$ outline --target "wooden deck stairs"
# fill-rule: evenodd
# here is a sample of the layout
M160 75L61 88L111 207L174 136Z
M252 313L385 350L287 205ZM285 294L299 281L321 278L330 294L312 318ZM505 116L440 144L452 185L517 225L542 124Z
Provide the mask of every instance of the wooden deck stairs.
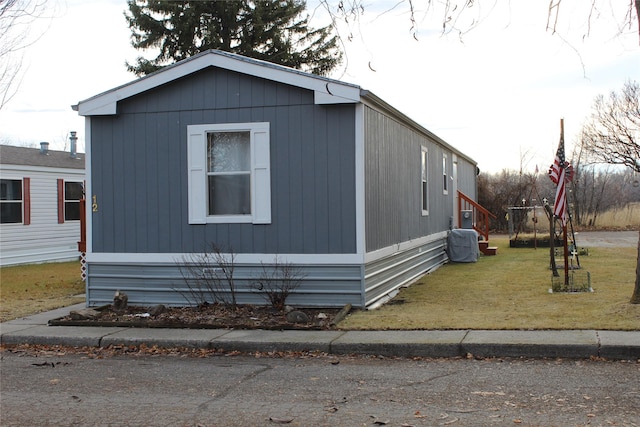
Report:
M485 255L491 256L496 255L497 255L497 252L498 248L489 246L489 242L485 240L483 240L478 242L479 246L479 250Z
M491 213L485 208L460 191L458 191L458 214L459 222L458 227L462 228L462 211L472 211L472 219L473 229L479 234L482 239L478 242L480 251L487 256L497 255L498 248L489 245L489 228L490 218L496 218L496 216Z

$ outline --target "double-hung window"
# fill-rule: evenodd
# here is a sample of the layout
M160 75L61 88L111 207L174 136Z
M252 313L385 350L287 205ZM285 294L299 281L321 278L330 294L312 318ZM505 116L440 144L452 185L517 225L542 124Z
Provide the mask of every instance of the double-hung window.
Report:
M65 221L80 220L80 201L83 196L83 183L79 182L74 182L64 181L64 217Z
M421 201L422 215L426 217L429 213L428 193L428 152L426 147L422 146L421 149Z
M6 179L2 179L0 182L0 223L23 223L23 187L22 180Z
M213 223L252 223L259 224L270 223L271 217L269 123L259 122L257 123L246 123L195 125L188 126L189 209L189 224Z
M57 179L58 195L58 223L62 224L68 221L75 221L80 220L80 201L83 197L83 183L81 182L66 181L63 179Z
M448 194L448 177L447 162L448 158L447 154L443 154L442 163L443 183L443 194L446 195Z

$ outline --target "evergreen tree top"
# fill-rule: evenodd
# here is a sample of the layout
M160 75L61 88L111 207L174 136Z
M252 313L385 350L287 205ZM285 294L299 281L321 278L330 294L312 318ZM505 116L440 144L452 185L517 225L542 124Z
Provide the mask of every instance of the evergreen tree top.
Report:
M125 15L132 33L132 45L139 50L159 50L154 60L138 57L135 64L127 64L128 70L140 76L149 74L165 66L210 49L216 49L282 65L319 75L326 75L342 61L342 53L338 46L338 36L331 36L331 26L315 29L309 28L307 16L301 17L307 5L304 0L260 1L198 1L170 2L158 0L127 0L129 11Z

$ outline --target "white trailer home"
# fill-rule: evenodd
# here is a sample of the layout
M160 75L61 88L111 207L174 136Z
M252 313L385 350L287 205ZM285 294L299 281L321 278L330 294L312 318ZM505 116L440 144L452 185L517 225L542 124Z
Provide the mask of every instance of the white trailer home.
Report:
M78 245L80 238L80 199L83 194L85 175L84 153L77 154L74 149L68 152L48 150L48 143L41 143L41 149L0 145L0 266L34 263L67 261L79 258ZM73 143L75 139L75 131L72 136Z

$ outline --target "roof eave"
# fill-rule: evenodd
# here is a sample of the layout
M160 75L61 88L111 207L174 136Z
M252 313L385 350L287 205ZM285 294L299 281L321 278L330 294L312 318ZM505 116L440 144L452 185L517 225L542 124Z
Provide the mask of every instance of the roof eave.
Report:
M317 76L267 62L215 50L210 50L163 68L156 72L83 101L72 107L80 116L109 115L116 115L118 102L185 76L209 67L217 67L303 88L314 91L315 104L352 103L360 102L360 90L358 86L323 77Z

